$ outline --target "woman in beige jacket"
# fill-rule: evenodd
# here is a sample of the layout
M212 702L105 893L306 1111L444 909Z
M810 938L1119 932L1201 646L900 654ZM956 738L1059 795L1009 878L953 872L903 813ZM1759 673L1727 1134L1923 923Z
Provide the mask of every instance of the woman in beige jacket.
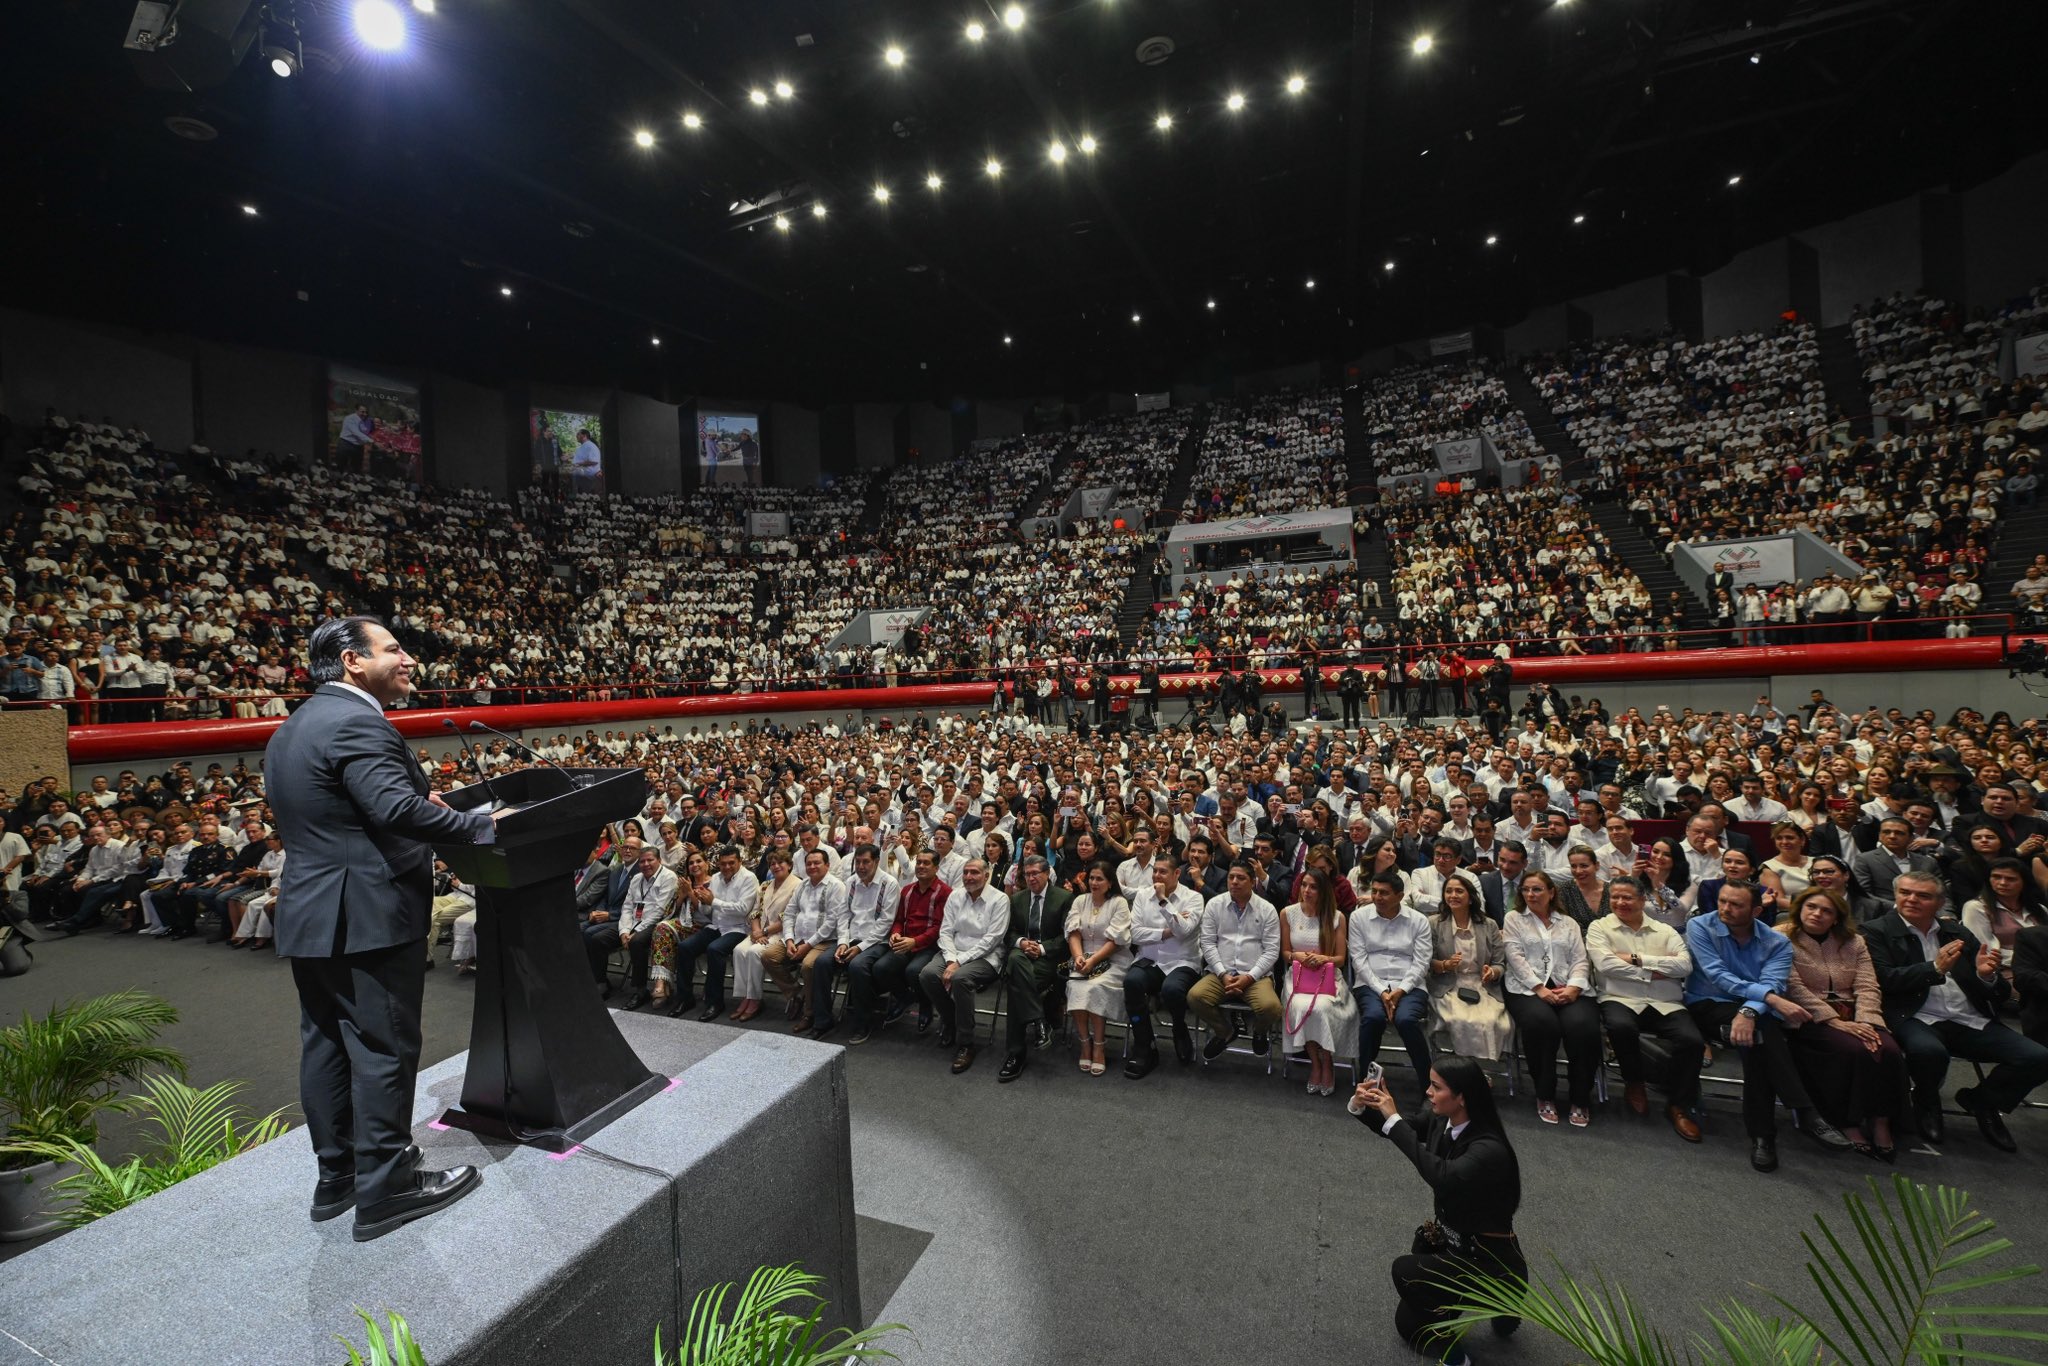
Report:
M1778 927L1792 942L1795 958L1787 995L1813 1018L1787 1033L1796 1062L1821 1112L1866 1156L1889 1163L1895 1158L1892 1124L1904 1086L1904 1054L1884 1022L1880 986L1865 943L1840 892L1813 886L1793 899L1791 916Z

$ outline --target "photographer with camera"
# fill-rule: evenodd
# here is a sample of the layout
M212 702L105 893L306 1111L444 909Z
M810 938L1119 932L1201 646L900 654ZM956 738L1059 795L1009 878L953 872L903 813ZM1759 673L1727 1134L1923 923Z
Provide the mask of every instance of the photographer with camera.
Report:
M1388 1138L1414 1166L1433 1193L1433 1217L1417 1228L1411 1252L1393 1262L1392 1275L1400 1300L1394 1321L1404 1340L1419 1351L1436 1355L1447 1366L1463 1366L1472 1360L1458 1339L1439 1331L1457 1297L1442 1282L1478 1272L1522 1283L1528 1270L1512 1225L1521 1194L1518 1160L1504 1130L1485 1074L1474 1060L1454 1055L1438 1059L1427 1086L1428 1113L1418 1125L1401 1116L1377 1064L1368 1066L1347 1107L1350 1113ZM1518 1319L1495 1318L1495 1333L1505 1336L1519 1327Z

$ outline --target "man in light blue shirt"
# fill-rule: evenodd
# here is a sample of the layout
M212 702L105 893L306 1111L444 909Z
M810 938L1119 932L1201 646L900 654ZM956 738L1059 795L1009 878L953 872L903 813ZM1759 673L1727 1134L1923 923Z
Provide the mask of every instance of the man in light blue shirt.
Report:
M1783 1029L1812 1024L1812 1014L1785 995L1795 956L1788 938L1755 920L1761 890L1754 883L1731 879L1723 884L1716 913L1693 916L1684 936L1693 966L1683 989L1683 999L1707 1041L1735 1046L1742 1057L1744 1123L1752 1144L1752 1167L1763 1173L1777 1169L1774 1104L1780 1100L1795 1113L1800 1128L1827 1150L1841 1153L1853 1145L1817 1112L1793 1060Z
M359 404L354 411L344 417L337 440L337 460L343 468L367 473L370 452L374 445L375 420L370 416L367 406Z

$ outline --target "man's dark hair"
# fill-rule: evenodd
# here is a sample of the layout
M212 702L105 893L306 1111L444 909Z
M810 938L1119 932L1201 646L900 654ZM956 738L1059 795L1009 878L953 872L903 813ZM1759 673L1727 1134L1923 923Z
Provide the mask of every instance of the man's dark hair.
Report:
M315 685L345 680L342 653L351 651L363 655L370 654L369 626L384 628L384 623L374 616L359 615L326 620L315 628L308 640L309 676Z
M1398 893L1405 892L1405 881L1399 873L1391 868L1374 873L1369 879L1369 884L1378 885L1384 885L1392 888Z

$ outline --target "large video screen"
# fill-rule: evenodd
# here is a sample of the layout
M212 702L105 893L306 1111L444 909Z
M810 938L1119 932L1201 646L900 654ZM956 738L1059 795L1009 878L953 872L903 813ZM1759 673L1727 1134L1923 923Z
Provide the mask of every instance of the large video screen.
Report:
M604 436L599 415L561 410L538 408L529 410L533 484L552 493L602 494L605 490L602 450Z
M424 479L424 455L420 418L420 389L412 382L340 365L329 365L326 420L329 458L342 468L361 473L420 482Z
M701 484L743 484L759 486L763 480L759 414L724 412L700 409L698 415L697 442Z

